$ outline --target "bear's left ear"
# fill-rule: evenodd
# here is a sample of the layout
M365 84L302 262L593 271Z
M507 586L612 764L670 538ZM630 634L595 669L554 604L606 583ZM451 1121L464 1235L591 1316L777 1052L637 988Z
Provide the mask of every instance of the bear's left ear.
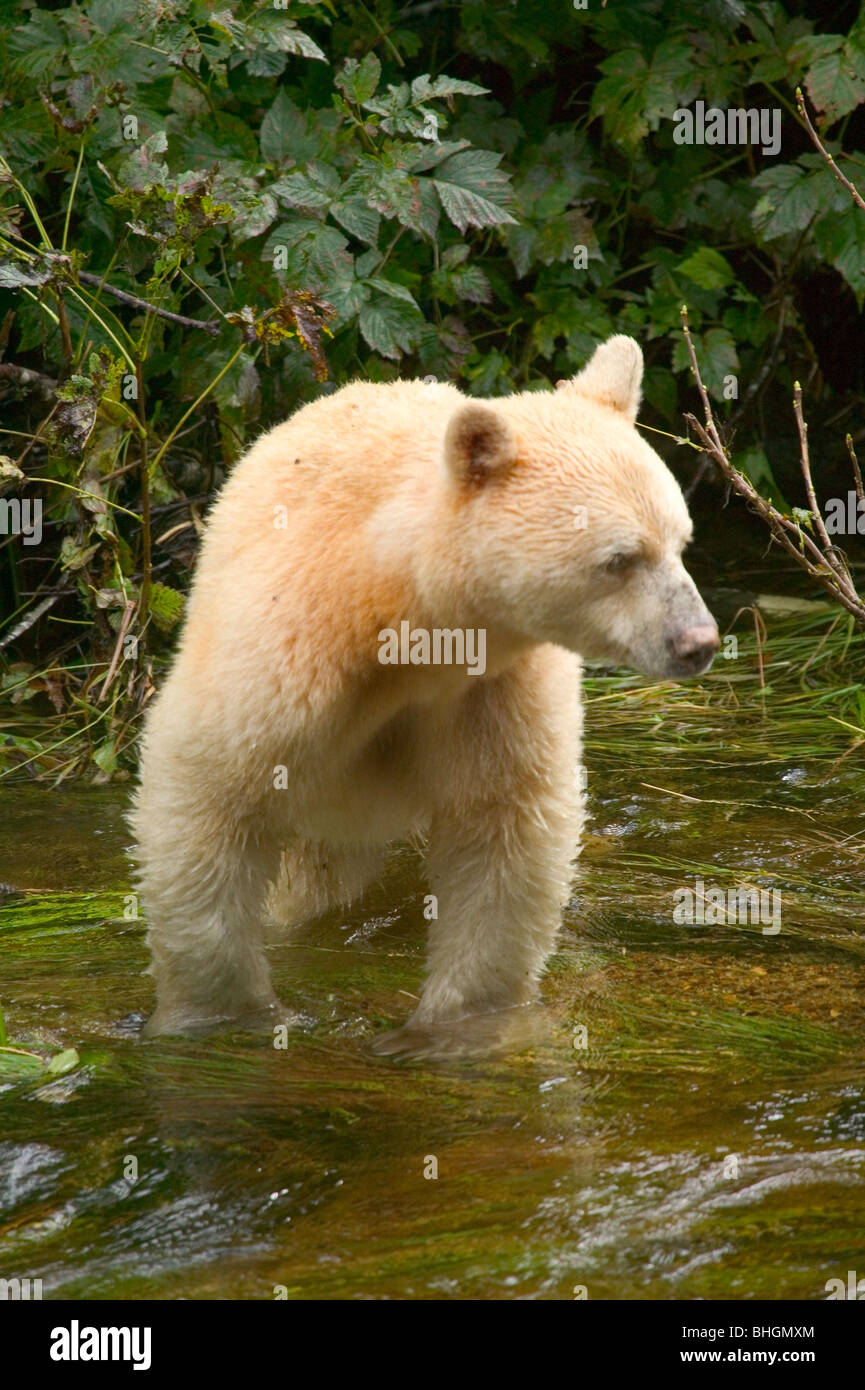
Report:
M620 334L614 336L598 347L586 367L568 382L558 384L611 406L621 412L632 424L636 419L639 407L644 366L642 352L636 341L629 336Z
M516 459L516 441L508 421L494 409L479 402L470 402L460 407L449 420L444 441L444 462L448 473L457 480L480 484L497 475L504 475Z

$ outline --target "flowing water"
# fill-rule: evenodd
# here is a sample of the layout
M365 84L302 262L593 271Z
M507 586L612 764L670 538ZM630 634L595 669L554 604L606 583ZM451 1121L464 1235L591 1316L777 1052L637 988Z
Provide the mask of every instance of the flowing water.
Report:
M55 790L16 786L1 795L0 991L11 1045L0 1072L0 1277L41 1277L45 1298L575 1298L826 1298L826 1280L865 1273L865 1089L863 752L827 720L797 737L793 713L783 729L735 696L708 705L694 687L628 688L598 680L587 711L590 820L581 874L522 1049L463 1061L398 1061L373 1054L372 1041L410 1012L423 970L422 864L410 849L396 850L384 880L352 911L333 913L270 948L278 992L297 1012L283 1049L255 1034L143 1041L137 1031L153 1000L143 931L129 887L124 787ZM673 893L702 877L707 888L749 884L780 893L781 921L676 923ZM50 1073L36 1059L74 1048Z

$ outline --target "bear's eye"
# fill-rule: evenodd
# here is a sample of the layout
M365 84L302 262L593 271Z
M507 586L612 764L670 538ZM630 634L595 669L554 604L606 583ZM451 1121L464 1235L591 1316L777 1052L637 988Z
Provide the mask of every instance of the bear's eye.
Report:
M604 572L610 574L620 574L634 568L639 562L640 557L638 552L618 552L609 558L603 566Z

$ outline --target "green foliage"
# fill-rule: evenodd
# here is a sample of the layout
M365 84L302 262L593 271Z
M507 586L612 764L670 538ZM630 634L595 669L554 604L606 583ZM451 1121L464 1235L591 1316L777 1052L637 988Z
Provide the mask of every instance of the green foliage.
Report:
M792 96L803 85L831 153L841 156L850 121L860 132L865 98L865 19L842 34L773 0L749 7L732 0L643 0L582 10L530 0L492 8L477 1L404 7L393 0L245 0L216 9L208 0L89 0L50 9L0 0L0 356L18 374L0 378L4 410L0 493L21 487L21 469L45 501L45 541L34 554L0 536L1 638L18 661L16 690L53 679L55 704L101 722L102 770L116 766L133 728L114 696L143 701L150 688L147 664L110 663L129 625L156 658L180 618L200 511L253 433L346 379L433 374L477 395L542 386L580 367L597 342L615 330L634 334L647 348L649 421L674 431L690 375L678 317L686 301L702 371L723 420L730 374L756 381L768 363L788 386L787 347L808 337L798 298L816 270L832 266L842 292L865 302L865 220L804 136ZM696 102L783 111L781 153L673 141L675 112ZM842 162L853 179L862 168L850 139ZM42 595L59 592L52 609L30 622ZM95 694L108 672L110 716ZM754 463L761 446L753 437L740 442Z
M18 1047L9 1045L2 1008L0 1003L0 1085L6 1085L12 1082L27 1080L31 1081L37 1078L53 1080L73 1072L80 1066L81 1060L75 1048L62 1049L45 1061L39 1054Z

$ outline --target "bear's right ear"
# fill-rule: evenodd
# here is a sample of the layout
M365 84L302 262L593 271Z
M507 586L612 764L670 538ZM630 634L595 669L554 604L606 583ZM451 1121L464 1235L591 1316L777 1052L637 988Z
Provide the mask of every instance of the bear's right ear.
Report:
M641 349L635 340L626 335L617 334L598 347L586 367L569 381L556 383L558 387L573 390L612 407L621 413L633 424L639 410L644 363Z
M448 474L457 480L481 485L494 476L501 476L511 467L516 457L516 442L509 422L494 409L479 402L470 402L459 408L449 421L444 440L444 463Z

